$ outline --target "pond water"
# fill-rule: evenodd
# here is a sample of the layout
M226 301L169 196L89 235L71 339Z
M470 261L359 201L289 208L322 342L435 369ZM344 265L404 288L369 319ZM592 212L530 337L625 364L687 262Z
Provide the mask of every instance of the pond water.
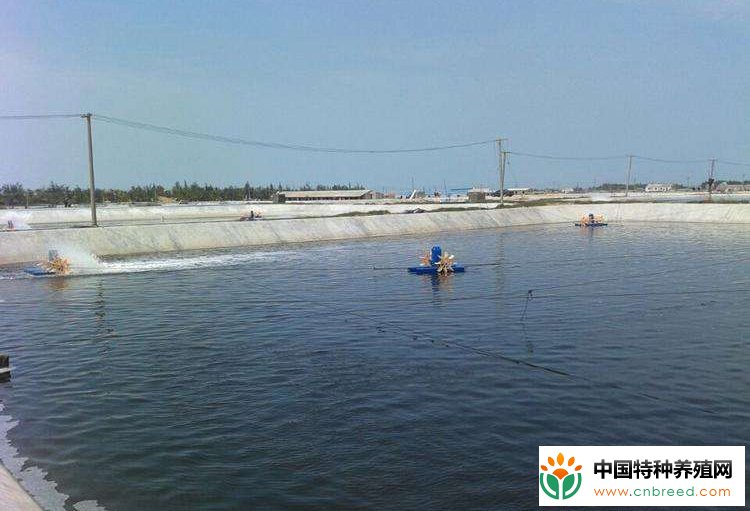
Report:
M0 272L0 352L11 354L13 380L0 385L0 457L48 509L160 510L331 509L530 509L537 505L538 445L750 444L750 270L750 230L743 226L659 225L626 224L589 231L558 225L411 237L165 255L80 263L89 275L67 278L26 278L12 268ZM467 272L439 279L406 274L405 269L435 242L468 266Z

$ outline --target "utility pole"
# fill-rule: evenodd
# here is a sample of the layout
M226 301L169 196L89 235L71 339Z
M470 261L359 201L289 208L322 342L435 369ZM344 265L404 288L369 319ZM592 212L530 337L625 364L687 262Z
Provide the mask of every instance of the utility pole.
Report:
M508 140L501 138L496 139L498 155L498 168L500 176L500 206L502 207L504 203L504 187L505 171L506 153L507 152L503 151L502 145L503 141Z
M708 182L709 202L712 200L712 190L714 181L715 167L716 159L711 159L710 162L710 166Z
M88 151L89 175L90 204L91 210L92 227L98 226L97 222L95 198L95 183L94 174L93 151L91 119L93 114L87 113L80 116L86 120L87 129Z
M626 184L625 197L629 197L629 187L631 174L632 166L633 155L628 155L628 164L627 173Z
M501 169L502 167L501 180L501 187L503 192L501 195L501 206L503 205L504 201L503 196L504 198L504 185L505 175L507 163L507 156L509 153L509 151L502 151L502 162Z

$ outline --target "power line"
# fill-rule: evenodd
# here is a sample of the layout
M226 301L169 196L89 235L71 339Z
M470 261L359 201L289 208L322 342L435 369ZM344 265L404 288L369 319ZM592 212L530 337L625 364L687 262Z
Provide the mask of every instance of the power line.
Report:
M43 115L6 115L0 116L0 120L33 120L52 119L75 118L80 118L83 114L45 114Z
M572 161L599 161L621 159L626 157L626 155L618 155L595 157L571 156L566 156L552 155L528 153L513 151L508 151L507 154L540 159Z
M498 139L490 139L465 143L413 148L389 149L356 149L333 147L323 147L272 142L217 135L180 129L132 120L96 114L91 114L91 118L107 123L120 126L195 139L267 148L308 152L340 153L349 154L391 154L429 152L472 147L496 143ZM641 160L661 163L682 164L705 163L711 159L698 159L686 160L658 158L640 155L578 156L571 156L530 153L515 151L504 151L509 155L549 160L570 161L602 161L622 159L630 157ZM81 118L87 114L36 114L34 115L0 115L0 120L39 120ZM716 159L716 162L734 166L745 166L750 167L750 162L740 162Z
M627 158L631 158L662 163L686 164L695 163L703 163L711 160L708 159L680 160L674 159L667 159L638 155L626 155L594 156L567 156L555 155L509 151L508 154L539 159L570 161L600 161L615 160ZM750 166L749 164L733 162L734 164Z
M633 158L642 160L662 163L683 164L700 163L704 163L711 160L707 159L687 160L676 160L656 158L644 156L636 155L632 155Z
M717 159L716 162L728 165L737 166L745 166L750 167L750 163L739 162L735 162L731 161Z
M407 153L429 152L470 147L495 143L495 139L458 144L415 148L391 149L354 149L300 145L261 141L190 131L124 119L94 114L93 118L100 121L126 127L195 139L267 148L308 152L340 153L353 154L384 154Z

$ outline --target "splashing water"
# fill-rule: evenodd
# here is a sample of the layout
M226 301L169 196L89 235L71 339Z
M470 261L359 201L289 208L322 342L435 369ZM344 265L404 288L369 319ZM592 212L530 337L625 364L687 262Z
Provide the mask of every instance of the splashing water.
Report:
M85 273L89 271L96 273L100 271L102 264L98 257L86 250L74 245L63 244L55 247L60 256L68 260L73 273Z
M191 256L178 256L166 258L149 257L107 262L98 261L99 267L98 273L104 273L108 274L156 271L165 271L234 266L251 262L274 259L279 257L279 251L260 252L255 251L244 253L231 253ZM294 250L282 253L287 258L294 258L302 254Z
M147 255L135 258L111 260L103 260L88 251L73 245L59 245L55 247L60 257L67 259L70 264L70 272L68 276L84 276L108 274L136 273L158 271L176 271L203 268L226 267L236 266L253 262L282 259L287 262L301 260L303 256L303 252L299 250L280 250L219 253L197 255L193 253L171 254L169 258L161 254ZM11 280L19 278L32 278L18 268L14 270L8 269L4 270L0 269L0 280Z
M31 228L26 221L26 218L28 218L28 214L18 213L10 211L0 215L0 229L5 228L12 224L14 230L28 230Z

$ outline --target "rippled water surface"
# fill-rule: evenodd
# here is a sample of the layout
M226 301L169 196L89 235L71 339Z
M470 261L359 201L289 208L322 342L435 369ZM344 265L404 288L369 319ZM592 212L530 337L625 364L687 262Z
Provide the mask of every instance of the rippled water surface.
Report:
M0 385L0 432L7 431L3 460L51 509L164 510L325 509L530 509L537 505L537 446L543 444L748 444L750 440L750 292L750 230L743 226L615 225L593 231L556 226L227 251L215 251L101 262L77 257L83 277L47 279L24 278L11 269L0 275L1 351L12 355L13 382ZM435 241L469 265L466 273L439 280L407 275L403 269Z

